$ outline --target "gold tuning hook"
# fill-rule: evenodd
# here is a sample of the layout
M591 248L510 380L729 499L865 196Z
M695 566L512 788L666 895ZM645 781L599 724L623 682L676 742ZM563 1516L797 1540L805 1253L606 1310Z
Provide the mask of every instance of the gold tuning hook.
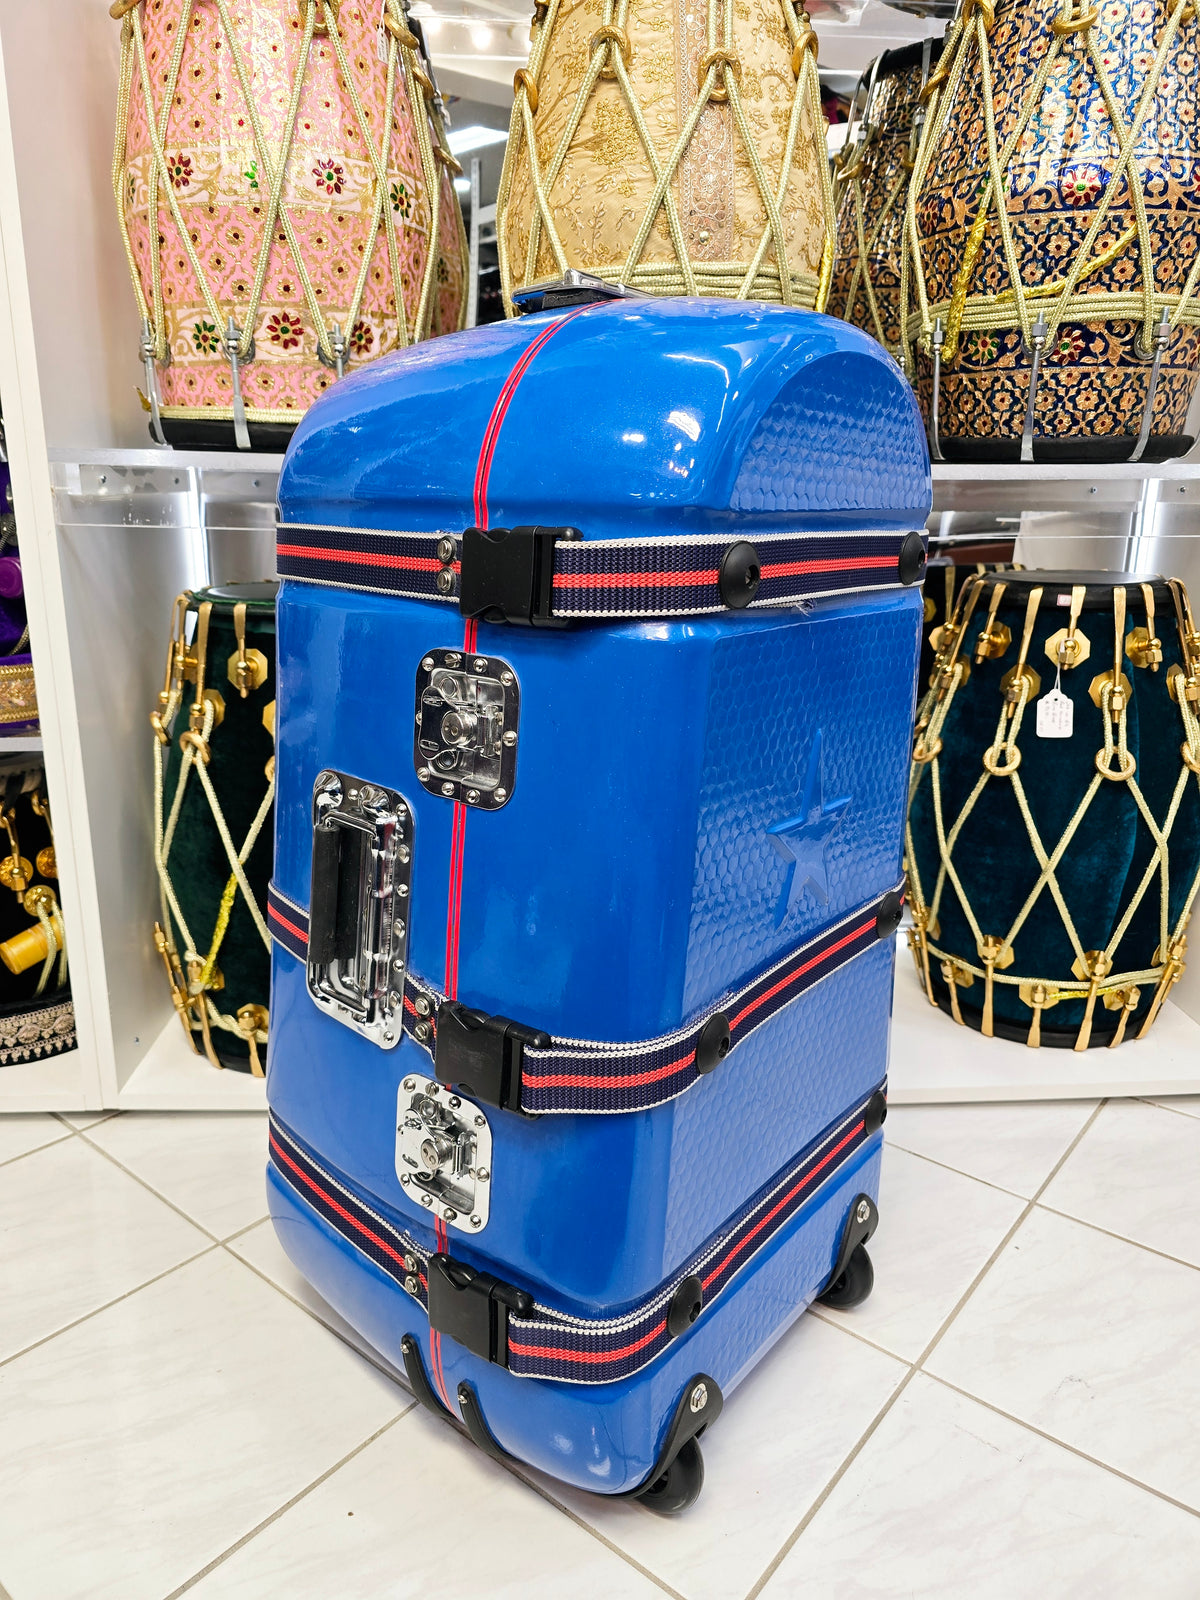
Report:
M159 742L166 745L170 742L163 720L174 694L180 690L187 674L188 664L186 641L186 621L189 595L185 592L177 595L172 608L172 617L163 684L158 696L158 702L149 719Z
M269 670L267 658L260 650L246 645L246 623L247 607L243 601L234 606L233 618L237 648L227 659L227 679L238 691L241 698L246 699L249 693L260 688L265 681Z
M53 826L49 802L39 791L35 790L31 798L31 805L34 813L45 821L51 843L39 850L35 860L38 873L44 878L58 878Z
M8 836L11 853L0 862L0 885L14 892L19 903L23 903L25 892L29 887L33 874L32 864L21 855L16 826L16 813L12 807L5 807L0 814L0 821Z

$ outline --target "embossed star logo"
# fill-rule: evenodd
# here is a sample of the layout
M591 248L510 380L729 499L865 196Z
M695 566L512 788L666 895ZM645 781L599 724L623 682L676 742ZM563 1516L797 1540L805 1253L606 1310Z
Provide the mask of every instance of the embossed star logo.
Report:
M823 792L822 763L822 732L818 729L814 739L806 774L804 791L799 814L774 825L768 830L773 846L788 866L776 910L776 926L780 926L793 909L806 887L822 905L829 901L828 871L826 856L828 845L851 802L849 796L826 801Z

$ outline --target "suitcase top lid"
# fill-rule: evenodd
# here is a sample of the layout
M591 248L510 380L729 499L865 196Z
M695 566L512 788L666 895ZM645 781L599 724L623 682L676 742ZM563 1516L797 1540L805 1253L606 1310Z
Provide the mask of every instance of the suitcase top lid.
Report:
M931 479L924 427L910 386L884 349L857 328L817 313L765 304L707 299L613 300L526 317L432 340L354 371L319 398L297 427L281 474L280 501L283 522L354 528L443 530L535 524L578 528L585 539L700 531L706 528L922 527L931 507Z

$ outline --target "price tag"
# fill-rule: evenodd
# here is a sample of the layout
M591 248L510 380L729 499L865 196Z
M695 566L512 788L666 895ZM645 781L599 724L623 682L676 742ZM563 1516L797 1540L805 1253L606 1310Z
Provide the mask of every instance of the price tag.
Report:
M1070 738L1073 734L1073 702L1056 687L1040 698L1036 704L1036 730L1038 738Z

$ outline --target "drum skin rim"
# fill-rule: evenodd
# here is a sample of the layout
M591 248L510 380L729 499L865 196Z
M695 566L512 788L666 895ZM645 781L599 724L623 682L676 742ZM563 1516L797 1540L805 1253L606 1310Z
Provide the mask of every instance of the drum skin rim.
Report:
M921 65L926 40L917 40L912 43L882 52L878 59L877 81L881 81L901 74ZM934 37L928 41L931 47L929 60L930 70L934 67L940 58L945 40ZM864 85L869 83L872 69L869 65L860 78L860 83Z
M251 612L274 613L279 581L273 578L229 584L208 586L191 592L191 600L196 603L212 603L215 609L231 608L243 602Z
M1136 574L1108 571L1065 571L1053 569L1013 569L976 575L966 566L964 582L977 578L984 586L989 588L1002 583L1008 591L1019 591L1023 596L1036 587L1068 594L1076 586L1083 585L1087 591L1082 609L1086 611L1111 611L1112 595L1116 588L1123 587L1140 596L1142 585L1151 585L1156 603L1171 604L1171 593L1168 577L1155 573Z

